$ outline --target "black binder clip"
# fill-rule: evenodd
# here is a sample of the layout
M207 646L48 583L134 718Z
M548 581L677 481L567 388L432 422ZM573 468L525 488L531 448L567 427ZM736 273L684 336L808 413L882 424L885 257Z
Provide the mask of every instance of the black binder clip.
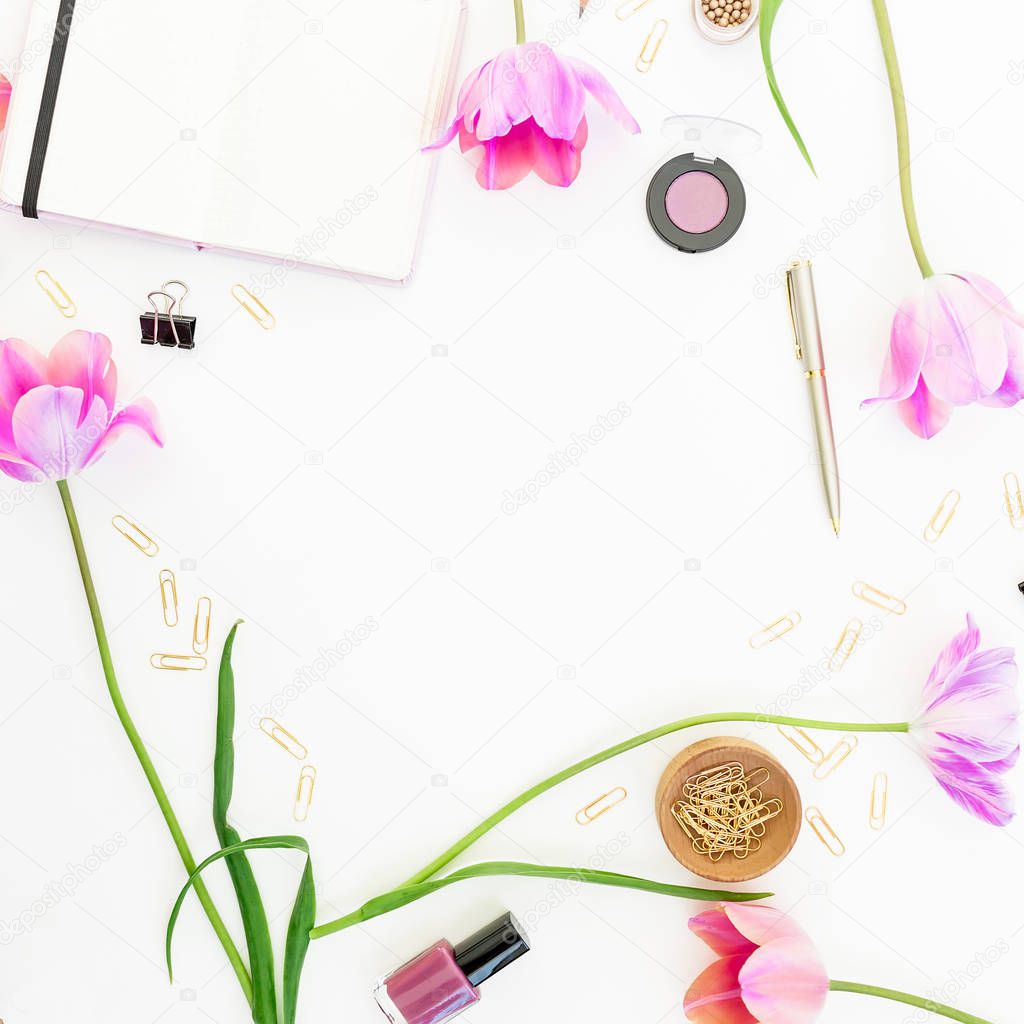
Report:
M163 283L161 289L149 293L147 297L153 311L140 314L141 343L148 345L158 344L165 347L175 347L183 349L194 349L195 343L196 317L184 315L183 310L184 301L190 290L182 281L173 279ZM175 285L181 291L177 297L168 290ZM162 298L164 309L160 309L157 302L157 298Z

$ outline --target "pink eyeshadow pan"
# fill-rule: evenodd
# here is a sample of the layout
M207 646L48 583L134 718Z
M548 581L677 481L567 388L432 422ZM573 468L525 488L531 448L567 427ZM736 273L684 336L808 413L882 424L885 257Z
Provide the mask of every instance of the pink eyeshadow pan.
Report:
M721 224L728 210L729 200L726 188L716 176L705 171L695 170L682 174L671 183L665 194L665 205L668 216L680 230L695 234L707 232Z

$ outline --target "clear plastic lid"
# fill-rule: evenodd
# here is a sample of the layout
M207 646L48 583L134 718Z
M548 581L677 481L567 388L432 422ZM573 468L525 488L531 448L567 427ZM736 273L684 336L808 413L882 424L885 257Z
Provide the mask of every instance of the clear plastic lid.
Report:
M738 122L714 116L682 114L668 117L663 122L662 133L666 138L679 144L681 149L699 156L709 158L720 157L730 162L753 154L762 149L762 134L750 126Z

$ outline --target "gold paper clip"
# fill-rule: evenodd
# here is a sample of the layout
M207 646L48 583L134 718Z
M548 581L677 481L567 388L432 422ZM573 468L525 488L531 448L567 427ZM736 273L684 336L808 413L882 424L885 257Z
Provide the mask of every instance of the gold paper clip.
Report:
M852 591L855 596L866 602L896 615L904 615L907 610L906 602L883 591L863 581L855 581L852 587Z
M272 718L264 717L259 720L259 728L292 756L299 760L305 760L308 755L308 749L291 733Z
M818 765L824 760L825 755L822 749L810 735L801 728L792 726L778 725L778 731L789 742L809 761L813 764Z
M39 269L34 276L38 285L48 297L62 316L68 319L73 318L77 313L76 305L62 285L46 269Z
M307 820L317 777L317 769L311 765L304 765L300 771L293 813L293 818L298 822L303 822Z
M1022 493L1020 480L1016 473L1011 472L1004 475L1003 479L1004 485L1004 507L1012 527L1017 530L1024 529L1024 497Z
M670 25L666 19L662 18L656 21L650 32L636 61L636 69L641 73L649 73Z
M163 608L163 616L165 624L169 627L175 627L179 622L178 599L175 574L169 569L162 569L159 575L160 594Z
M795 611L791 611L752 635L748 641L750 647L755 650L760 649L777 640L798 626L802 620L800 614Z
M648 4L652 0L626 0L615 8L615 13L618 20L623 21L631 17Z
M150 662L151 666L157 669L176 671L201 671L207 667L207 661L205 657L195 655L153 654Z
M833 856L840 857L844 855L846 851L845 845L817 807L808 807L805 814L805 819L812 829L817 837Z
M935 543L942 535L949 525L960 502L960 492L955 489L950 489L943 498L923 532L924 539L929 543Z
M136 548L149 557L154 557L159 551L159 547L156 541L147 534L136 524L121 514L116 514L111 521L114 528L133 544Z
M230 290L232 296L264 330L272 330L276 325L276 319L266 306L241 283L234 283Z
M887 814L888 790L889 779L887 773L881 772L874 775L870 805L869 816L870 827L876 831L881 831L885 826Z
M589 825L615 806L625 800L629 792L622 786L618 786L597 798L587 805L576 812L575 818L579 825Z
M830 658L829 666L830 672L839 672L855 649L859 641L863 625L863 621L855 617L848 621Z
M825 779L835 772L838 768L854 751L858 744L857 736L846 736L826 755L824 759L814 770L814 778L820 781Z
M194 621L192 647L197 654L205 655L208 649L212 615L212 600L207 596L203 596L198 599Z

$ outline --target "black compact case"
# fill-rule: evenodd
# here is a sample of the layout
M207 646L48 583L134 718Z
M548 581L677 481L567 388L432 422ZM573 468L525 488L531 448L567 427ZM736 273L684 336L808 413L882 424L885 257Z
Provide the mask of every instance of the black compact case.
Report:
M654 174L648 189L646 202L648 217L652 228L665 242L679 250L690 253L706 252L722 246L736 234L745 216L746 199L743 184L735 170L724 160L717 158L711 160L697 157L693 152L671 158ZM694 171L704 172L717 178L727 192L728 204L722 220L715 226L704 232L691 232L680 227L669 214L666 202L669 189L681 176Z

